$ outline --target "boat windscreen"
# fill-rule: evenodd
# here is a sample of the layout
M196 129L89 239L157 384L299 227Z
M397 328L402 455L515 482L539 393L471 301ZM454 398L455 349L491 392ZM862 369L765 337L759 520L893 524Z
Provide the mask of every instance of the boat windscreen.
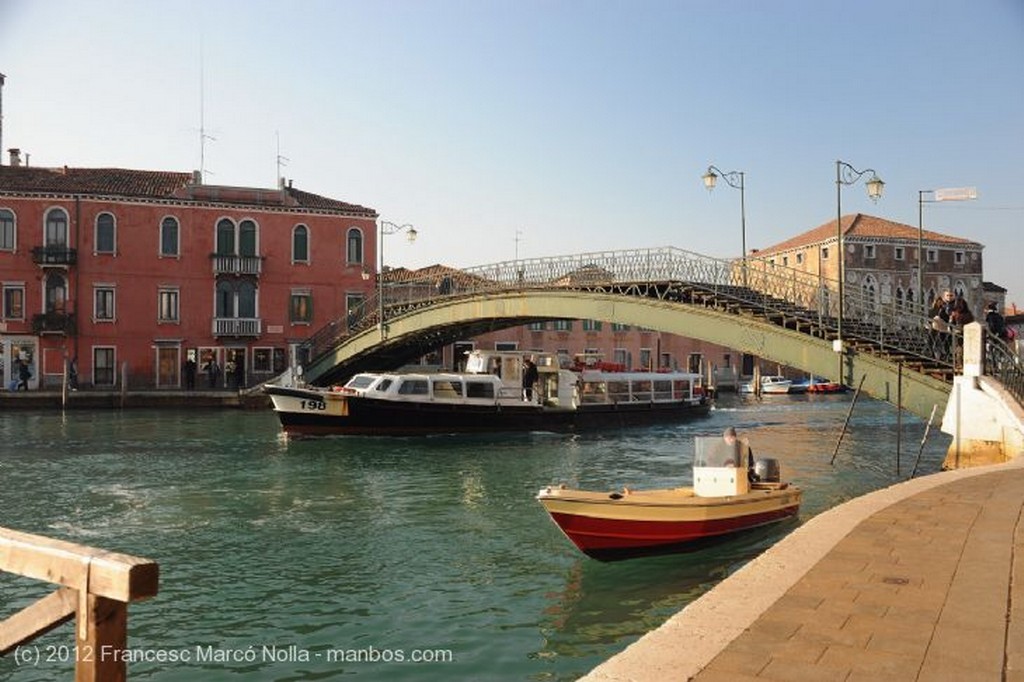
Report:
M713 467L732 466L737 467L741 466L740 450L742 445L737 439L731 443L726 442L722 436L715 437L695 437L695 448L694 467Z
M377 378L378 376L362 374L358 374L350 379L346 385L347 388L360 389L367 389Z

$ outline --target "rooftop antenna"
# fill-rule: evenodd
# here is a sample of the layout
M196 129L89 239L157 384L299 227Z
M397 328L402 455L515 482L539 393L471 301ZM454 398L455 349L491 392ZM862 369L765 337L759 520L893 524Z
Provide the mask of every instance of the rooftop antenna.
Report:
M2 93L3 87L5 80L4 74L0 73L0 150L4 149L3 148L2 141L3 138L2 134L3 126L2 103Z
M288 161L290 161L289 157L282 156L280 152L280 136L279 131L275 131L277 145L276 164L276 177L281 189L284 189L284 179L282 175L282 166L286 166Z
M518 261L519 259L519 245L522 240L522 230L517 229L514 236L515 250L515 260Z
M200 184L206 175L205 162L205 148L207 140L216 141L216 138L206 133L205 124L205 77L204 54L204 44L203 37L200 35L200 126L199 130L200 152Z

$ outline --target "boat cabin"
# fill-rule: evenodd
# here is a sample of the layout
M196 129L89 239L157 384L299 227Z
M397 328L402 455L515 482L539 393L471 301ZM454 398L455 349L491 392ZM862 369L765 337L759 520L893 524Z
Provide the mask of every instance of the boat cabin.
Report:
M750 492L747 467L747 451L749 447L743 440L728 443L720 436L709 437L701 436L695 438L695 453L693 467L693 487L695 495L703 497L723 497L741 495Z

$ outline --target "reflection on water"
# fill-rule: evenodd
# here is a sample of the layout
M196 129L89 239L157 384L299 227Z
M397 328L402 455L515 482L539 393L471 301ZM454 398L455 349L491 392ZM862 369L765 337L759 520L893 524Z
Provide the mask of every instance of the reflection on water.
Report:
M198 661L174 664L132 663L130 679L175 680L213 679L298 680L352 675L365 680L440 679L572 680L656 626L796 526L798 522L759 529L700 551L604 564L582 557L551 522L533 496L544 485L563 482L583 488L660 487L688 484L694 436L716 434L731 424L750 440L757 455L779 458L784 476L805 488L802 520L851 497L895 482L895 417L890 406L861 400L833 467L828 464L850 400L840 395L724 401L705 419L680 425L572 436L548 434L476 437L284 439L270 413L141 411L0 415L0 442L19 444L0 453L2 525L156 559L161 565L160 595L130 608L130 646L137 649L236 652L265 646L294 647L310 660ZM417 649L449 651L453 661L418 664L336 658L339 651L412 652ZM9 656L0 660L0 677L21 682L70 677L71 664L16 666ZM46 592L41 584L0 574L0 616ZM905 417L904 475L910 470L924 424ZM926 447L921 471L936 471L949 439L937 434ZM70 625L35 641L38 646L70 644Z

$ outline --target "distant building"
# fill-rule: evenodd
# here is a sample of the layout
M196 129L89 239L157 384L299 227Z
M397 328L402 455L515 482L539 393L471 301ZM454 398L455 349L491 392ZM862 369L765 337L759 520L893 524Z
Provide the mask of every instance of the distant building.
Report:
M844 288L854 287L867 294L877 305L909 310L929 305L947 288L965 297L977 317L986 303L994 300L1002 307L1006 290L994 285L983 286L983 245L970 240L925 230L921 232L915 227L864 214L842 216ZM831 294L838 276L838 240L835 220L777 244L747 256L752 269L790 268L821 277L827 294ZM924 292L918 290L918 263L923 267L921 279ZM919 235L924 250L919 256Z
M351 313L360 314L374 287L377 214L375 210L299 190L283 181L274 189L206 185L193 173L94 168L48 168L24 166L15 152L9 166L0 166L0 371L7 387L15 360L29 363L32 371L31 387L61 384L66 362L76 358L80 385L113 388L126 379L130 388L184 388L183 367L188 359L196 363L198 387L240 387L268 379L295 363L295 348L320 326ZM213 367L221 369L215 377L204 372Z

